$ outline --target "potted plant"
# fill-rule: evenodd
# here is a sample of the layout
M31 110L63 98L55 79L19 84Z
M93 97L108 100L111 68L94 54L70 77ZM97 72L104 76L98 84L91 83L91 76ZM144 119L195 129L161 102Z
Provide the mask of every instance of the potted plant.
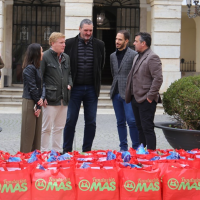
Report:
M157 123L155 126L162 129L165 136L168 141L173 148L179 149L183 149L188 150L196 148L200 148L200 76L188 76L190 77L185 77L173 82L167 90L163 95L163 105L165 113L173 117L177 121L173 123Z

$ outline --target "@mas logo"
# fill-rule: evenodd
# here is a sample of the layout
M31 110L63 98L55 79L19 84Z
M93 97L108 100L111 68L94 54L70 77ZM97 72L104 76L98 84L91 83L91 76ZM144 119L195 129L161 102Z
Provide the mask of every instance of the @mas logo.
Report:
M50 191L54 191L52 190L57 191L64 190L64 191L68 190L72 190L72 187L70 179L64 178L65 179L61 178L53 179L50 177L49 181L45 181L44 179L37 179L35 183L35 187L36 189L41 191L43 190Z
M141 179L139 178L137 182L134 182L130 180L127 180L124 184L124 189L128 191L129 192L142 192L155 191L155 192L160 190L160 183L158 178L150 179Z
M79 183L79 189L83 191L86 191L90 189L90 182L89 181L84 179L85 180L81 180Z
M174 190L178 188L179 187L179 183L176 179L172 178L168 180L168 187L172 190Z
M80 190L85 191L106 191L104 190L111 191L115 191L116 189L116 183L114 178L107 178L109 179L103 178L99 179L95 177L93 177L93 182L91 182L85 179L81 180L78 185Z
M129 190L129 192L134 190L135 188L135 183L132 181L129 180L124 183L124 187L128 192Z
M35 183L35 185L36 189L40 190L44 190L46 187L46 181L43 179L38 179Z

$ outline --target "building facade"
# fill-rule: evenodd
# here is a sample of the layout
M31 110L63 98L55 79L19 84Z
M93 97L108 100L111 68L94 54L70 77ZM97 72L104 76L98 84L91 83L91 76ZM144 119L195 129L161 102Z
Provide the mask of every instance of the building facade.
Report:
M14 86L22 83L22 64L24 54L28 45L34 42L40 43L44 50L49 48L48 43L48 37L54 31L59 31L64 33L67 39L75 36L80 32L78 30L81 19L88 18L94 21L94 37L103 40L106 46L106 64L102 76L102 84L107 85L111 84L112 80L109 63L109 56L115 49L115 36L117 31L121 29L125 29L129 31L131 35L129 46L133 49L134 34L139 31L145 31L151 33L152 37L152 50L159 55L162 61L164 81L161 89L161 93L165 91L173 81L181 78L181 62L191 61L196 64L196 72L200 72L200 57L196 56L199 54L200 48L198 45L200 38L200 16L190 20L187 15L187 7L183 0L76 0L0 0L0 53L5 63L5 67L1 71L0 88Z

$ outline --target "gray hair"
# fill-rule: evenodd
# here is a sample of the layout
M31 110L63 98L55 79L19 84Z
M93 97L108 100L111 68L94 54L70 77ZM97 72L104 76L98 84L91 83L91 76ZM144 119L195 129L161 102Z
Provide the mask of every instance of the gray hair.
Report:
M80 24L80 28L82 28L84 24L92 25L91 24L93 25L93 22L89 19L83 19Z

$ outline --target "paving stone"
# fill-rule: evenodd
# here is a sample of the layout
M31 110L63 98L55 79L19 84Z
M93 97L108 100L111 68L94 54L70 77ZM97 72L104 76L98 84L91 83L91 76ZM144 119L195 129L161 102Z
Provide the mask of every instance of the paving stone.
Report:
M116 119L114 114L97 114L97 122L96 135L93 144L93 149L104 149L119 150L119 141L117 129ZM19 151L20 147L21 122L21 114L0 114L0 126L3 130L0 133L0 150L2 150L14 154ZM82 151L83 138L84 126L84 115L80 113L76 128L74 146L74 150ZM157 148L163 149L167 149L172 148L166 140L163 133L161 129L155 128L156 135L157 139ZM168 116L164 115L155 115L155 122L166 122L172 120ZM128 144L131 148L131 140L128 132Z

